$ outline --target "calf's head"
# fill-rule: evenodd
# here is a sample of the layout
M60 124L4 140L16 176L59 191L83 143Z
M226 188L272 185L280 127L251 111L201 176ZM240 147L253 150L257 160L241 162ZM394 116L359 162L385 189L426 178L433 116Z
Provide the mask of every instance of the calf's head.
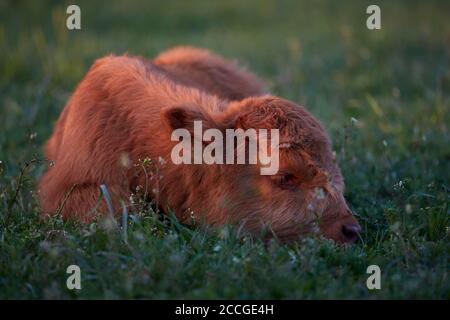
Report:
M176 129L184 128L191 132L194 140L194 120L201 120L204 129L213 128L224 133L228 129L267 129L278 129L279 137L278 145L279 155L278 171L271 175L261 175L261 167L266 166L259 161L255 164L248 163L249 157L245 164L226 164L226 155L221 155L223 164L176 164L177 179L171 183L185 188L171 191L168 186L166 192L183 193L178 195L167 195L167 204L177 211L190 210L203 217L204 221L209 224L234 223L253 233L257 234L266 229L266 237L274 236L283 241L295 241L306 235L317 232L340 243L353 243L359 238L360 226L349 209L343 196L344 184L340 170L336 163L329 139L319 122L303 108L289 101L271 96L250 98L236 102L232 102L221 112L214 113L192 107L179 106L162 110L162 117L170 132ZM244 140L242 145L234 145L235 157L244 150L249 156L249 140ZM201 141L202 145L206 147L211 141ZM219 143L226 144L226 138ZM224 146L224 151L231 146Z

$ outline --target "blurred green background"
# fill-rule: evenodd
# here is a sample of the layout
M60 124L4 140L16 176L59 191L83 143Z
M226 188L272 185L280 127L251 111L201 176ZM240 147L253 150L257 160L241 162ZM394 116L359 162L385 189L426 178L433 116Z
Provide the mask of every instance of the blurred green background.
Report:
M195 1L0 1L0 298L116 298L120 297L183 298L450 298L450 282L448 278L450 161L450 68L450 1L376 1L381 8L382 30L371 31L366 28L366 9L370 1ZM150 58L166 48L181 44L203 47L239 61L264 79L273 93L305 106L324 124L332 138L347 184L346 196L363 227L363 242L351 248L340 248L322 239L313 239L300 245L283 246L277 243L266 249L258 240L236 239L221 230L206 233L162 225L150 213L129 226L131 249L120 241L120 235L106 231L97 226L80 226L60 221L41 221L38 217L39 208L34 196L35 184L45 166L31 165L19 176L25 162L42 155L42 147L67 99L95 59L111 53L141 55ZM65 290L65 267L74 260L86 271L86 289L76 292ZM383 273L383 290L367 291L365 269L370 264L379 264ZM80 5L82 30L69 31L66 27L66 9L69 4ZM149 228L161 228L162 233L148 233ZM53 238L55 232L66 236Z

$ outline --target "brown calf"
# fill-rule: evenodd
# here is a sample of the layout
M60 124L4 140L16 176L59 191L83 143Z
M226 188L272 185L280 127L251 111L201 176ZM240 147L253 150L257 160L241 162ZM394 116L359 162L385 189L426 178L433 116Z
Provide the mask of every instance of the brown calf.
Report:
M59 212L65 217L76 217L84 221L91 221L94 211L107 212L105 201L98 202L100 185L105 184L111 192L114 209L120 212L120 200L127 202L131 193L140 187L146 190L148 196L156 199L163 210L171 208L182 222L190 223L192 215L210 225L237 224L256 235L264 228L283 241L296 240L302 235L318 230L324 235L339 242L354 242L358 237L360 227L352 215L343 197L344 185L341 173L334 160L328 136L318 121L302 107L284 99L268 95L261 81L251 74L240 69L234 64L205 50L183 47L166 51L153 61L127 56L110 56L97 60L67 103L45 148L46 156L54 163L40 181L40 199L44 214ZM277 174L270 176L260 175L259 165L205 165L175 165L171 160L171 151L176 143L170 140L174 129L185 128L192 132L193 120L202 120L204 128L215 128L223 131L232 128L280 129L280 168ZM145 172L134 165L144 158L151 158L158 171L158 176L153 172Z

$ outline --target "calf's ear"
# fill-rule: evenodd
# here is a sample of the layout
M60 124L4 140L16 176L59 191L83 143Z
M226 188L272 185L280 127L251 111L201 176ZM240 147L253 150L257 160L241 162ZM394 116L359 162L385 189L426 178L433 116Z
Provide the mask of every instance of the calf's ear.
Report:
M192 131L194 126L194 121L200 120L203 124L210 121L209 117L201 111L188 106L174 106L176 107L171 107L161 110L161 118L163 122L170 131L182 128Z

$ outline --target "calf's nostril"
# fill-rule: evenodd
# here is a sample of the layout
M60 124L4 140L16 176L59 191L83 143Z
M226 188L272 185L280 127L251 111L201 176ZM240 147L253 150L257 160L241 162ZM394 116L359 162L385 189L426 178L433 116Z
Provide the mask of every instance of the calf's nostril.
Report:
M342 234L344 235L346 242L350 242L352 243L357 241L359 237L359 234L361 230L360 227L356 224L344 224L342 227Z

